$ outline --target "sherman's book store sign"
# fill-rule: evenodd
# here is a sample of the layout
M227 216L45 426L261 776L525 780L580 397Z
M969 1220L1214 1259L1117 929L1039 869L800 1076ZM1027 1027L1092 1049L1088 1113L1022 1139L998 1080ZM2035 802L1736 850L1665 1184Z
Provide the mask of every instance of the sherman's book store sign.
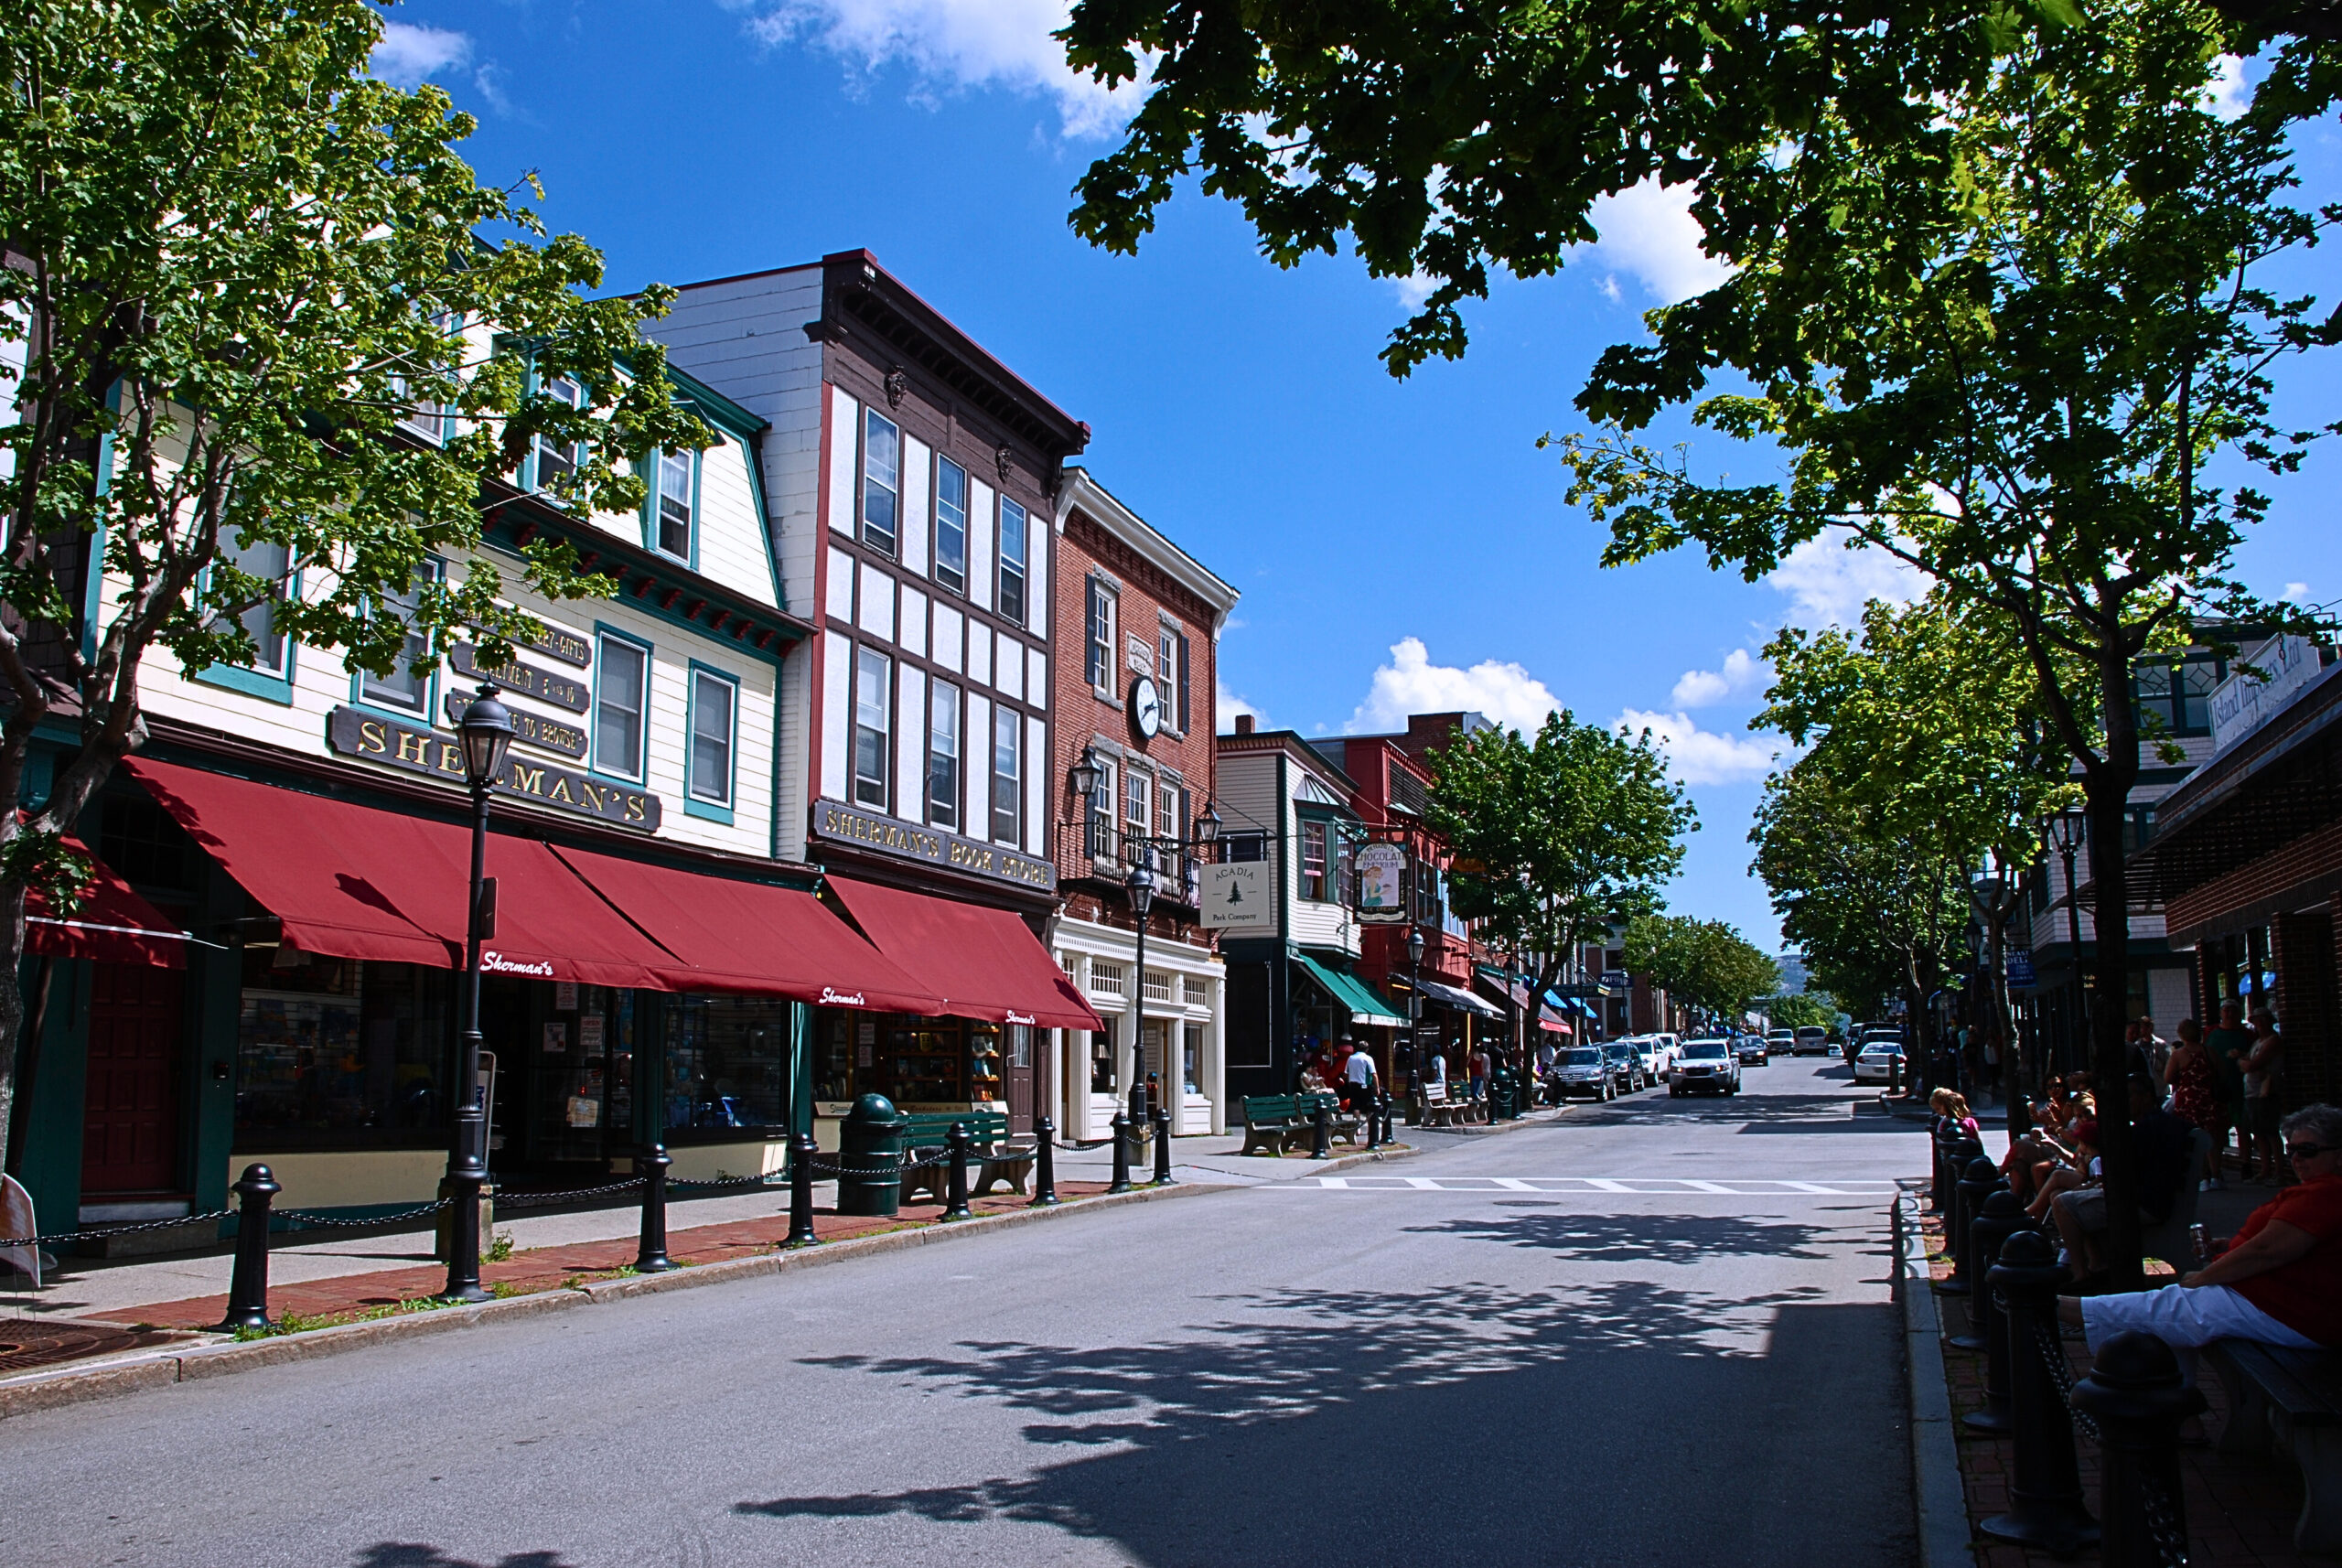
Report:
M845 843L1034 890L1054 891L1057 873L1053 863L931 828L889 820L825 800L815 803L812 830L817 837Z
M500 781L510 795L648 833L658 831L661 819L661 801L656 794L597 779L515 752L509 752ZM463 784L465 780L461 746L454 734L426 729L350 706L338 706L328 716L327 742L335 754Z

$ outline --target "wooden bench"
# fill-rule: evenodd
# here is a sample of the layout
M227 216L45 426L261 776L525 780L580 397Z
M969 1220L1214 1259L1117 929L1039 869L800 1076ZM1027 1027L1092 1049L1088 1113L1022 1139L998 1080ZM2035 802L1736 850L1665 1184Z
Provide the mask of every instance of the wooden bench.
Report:
M1304 1092L1295 1097L1306 1131L1312 1131L1314 1142L1314 1124L1317 1106L1322 1103L1327 1108L1329 1114L1329 1139L1339 1139L1354 1144L1359 1144L1362 1122L1359 1116L1342 1108L1338 1094L1328 1091Z
M1467 1102L1450 1100L1445 1081L1434 1081L1422 1084L1419 1094L1421 1124L1426 1127L1444 1127L1456 1124L1460 1113L1466 1111Z
M965 1125L972 1138L969 1160L971 1198L986 1195L996 1182L1006 1182L1013 1192L1024 1195L1037 1155L1035 1146L1011 1143L1007 1116L1000 1112L966 1112L910 1114L904 1134L904 1148L908 1156L948 1146L950 1129L955 1123ZM946 1202L949 1162L941 1161L905 1174L901 1196L906 1202L919 1195L931 1195L935 1202Z
M2204 1356L2219 1374L2229 1410L2217 1446L2226 1454L2289 1454L2302 1476L2304 1501L2294 1532L2296 1545L2304 1553L2330 1554L2342 1551L2342 1354L2289 1349L2256 1342L2224 1338L2205 1348Z

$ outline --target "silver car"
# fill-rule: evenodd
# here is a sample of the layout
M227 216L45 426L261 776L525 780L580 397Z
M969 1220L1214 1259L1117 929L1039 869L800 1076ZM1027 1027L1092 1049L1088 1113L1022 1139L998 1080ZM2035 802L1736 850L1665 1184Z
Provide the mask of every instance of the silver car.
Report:
M1615 1083L1602 1047L1591 1045L1574 1047L1561 1055L1550 1078L1563 1100L1585 1098L1606 1102L1615 1097Z
M1737 1094L1741 1087L1740 1065L1730 1043L1721 1037L1683 1041L1669 1079L1671 1098L1694 1092Z
M1875 1081L1890 1082L1896 1076L1896 1069L1903 1056L1902 1045L1897 1041L1875 1040L1863 1047L1853 1064L1853 1076L1856 1082Z

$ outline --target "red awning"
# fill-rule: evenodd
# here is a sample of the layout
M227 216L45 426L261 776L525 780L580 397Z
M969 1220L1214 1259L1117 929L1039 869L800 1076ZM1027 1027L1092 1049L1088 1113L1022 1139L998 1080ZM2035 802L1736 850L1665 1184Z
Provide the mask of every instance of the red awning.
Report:
M553 853L622 914L680 960L661 972L668 989L775 995L818 1004L929 1015L945 1012L944 999L923 988L811 894L562 848Z
M1555 1032L1566 1036L1574 1036L1573 1027L1550 1006L1541 1006L1540 1026L1542 1030Z
M925 988L942 996L944 1013L992 1022L1095 1030L1105 1026L1021 919L1009 911L961 903L833 876L826 883L877 948Z
M37 955L181 969L186 966L186 934L104 864L90 856L95 873L84 889L79 908L70 915L57 914L41 893L28 889L25 905L27 949ZM78 854L90 855L86 846L66 835L64 846Z
M462 961L470 834L462 827L139 757L123 764L247 893L281 921L286 944L324 956L458 967ZM542 842L492 832L486 851L487 873L498 880L498 935L483 948L483 968L489 973L669 990L660 973L676 961L598 898Z

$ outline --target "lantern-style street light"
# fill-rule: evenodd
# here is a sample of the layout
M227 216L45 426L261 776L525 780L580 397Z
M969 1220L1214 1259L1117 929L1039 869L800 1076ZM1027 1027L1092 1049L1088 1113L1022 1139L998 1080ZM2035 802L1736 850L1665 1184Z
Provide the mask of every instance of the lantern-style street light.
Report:
M484 1087L479 1081L482 1038L479 1025L482 943L494 935L494 883L485 876L485 846L492 792L514 734L511 717L489 684L482 683L457 725L467 779L474 805L467 909L465 987L457 1089L458 1094L443 1196L451 1199L447 1282L443 1299L469 1302L489 1299L479 1284L480 1241L479 1198L487 1181L488 1133Z

